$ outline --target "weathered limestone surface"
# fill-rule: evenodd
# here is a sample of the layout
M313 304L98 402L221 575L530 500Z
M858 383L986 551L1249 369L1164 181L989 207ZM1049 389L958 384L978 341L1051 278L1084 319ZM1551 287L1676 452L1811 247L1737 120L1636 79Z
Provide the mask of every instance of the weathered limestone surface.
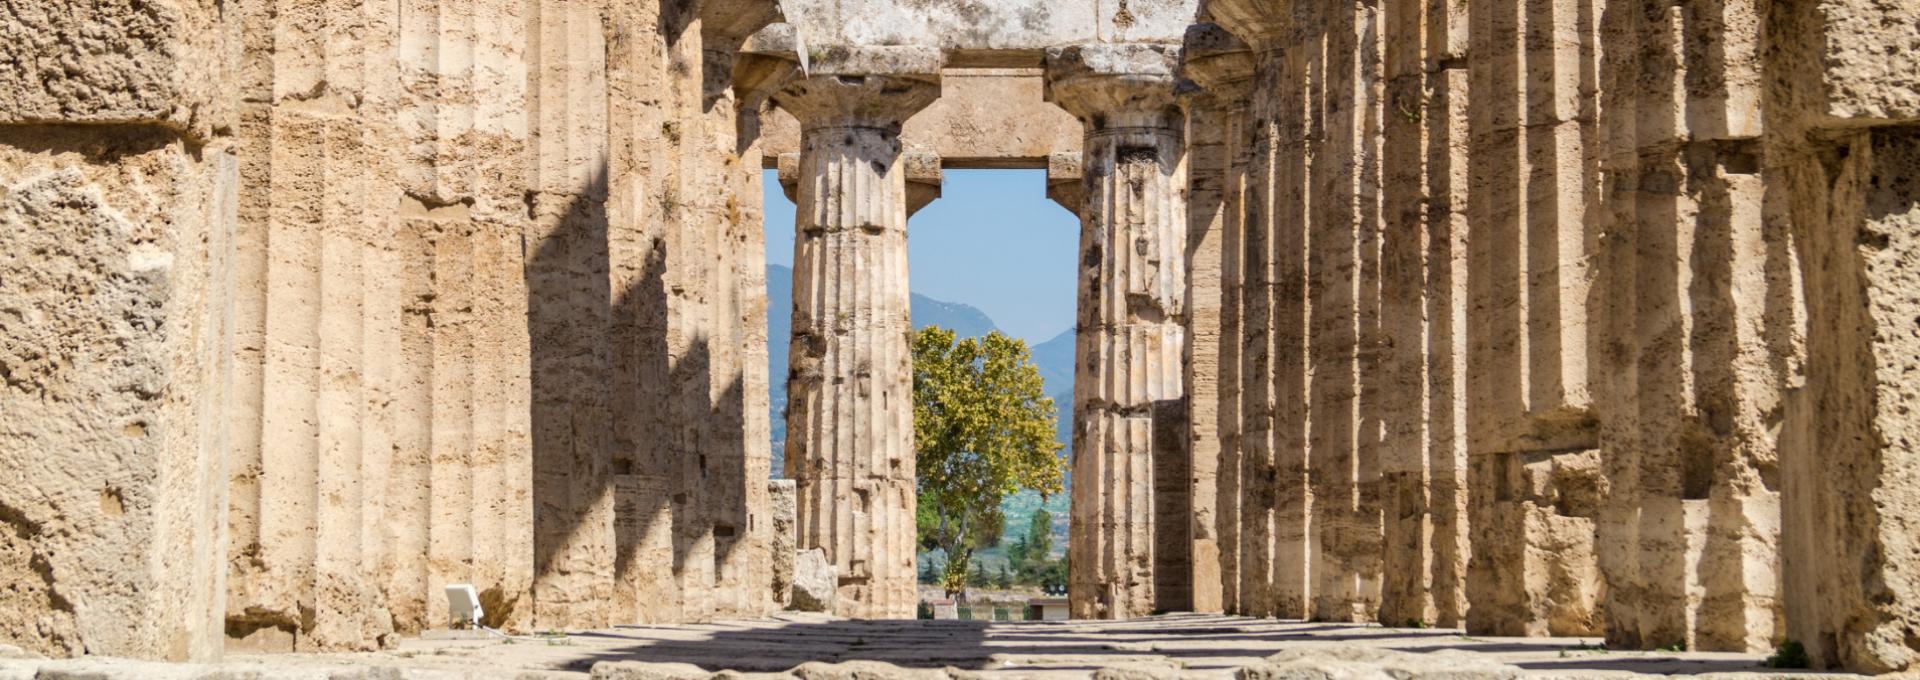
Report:
M1385 97L1383 124L1383 231L1381 239L1380 321L1384 355L1380 363L1380 397L1383 542L1380 622L1401 625L1412 622L1459 626L1465 610L1463 580L1466 565L1464 403L1460 398L1464 383L1466 205L1467 201L1466 74L1460 58L1466 49L1467 8L1459 3L1406 0L1386 4L1383 17Z
M1184 609L1190 606L1190 581L1170 580L1171 592L1156 592L1157 573L1187 573L1193 559L1188 504L1189 480L1181 358L1184 348L1187 222L1186 163L1172 85L1178 46L1143 44L1092 44L1051 50L1048 55L1048 98L1074 114L1085 126L1082 226L1075 398L1070 600L1076 617L1123 618L1143 615L1162 607Z
M221 650L222 562L230 387L237 163L225 140L202 146L162 127L136 124L103 128L0 125L0 313L0 471L0 600L0 638L38 653L62 656L90 653L178 660L211 658Z
M1752 4L1551 6L1498 0L1471 3L1395 2L1354 8L1210 0L1198 16L1235 32L1260 56L1247 95L1198 68L1200 87L1247 103L1253 130L1226 137L1249 161L1243 184L1226 187L1228 253L1221 268L1225 328L1239 354L1220 386L1221 490L1233 498L1238 550L1221 552L1222 573L1238 573L1222 596L1228 611L1318 618L1465 623L1470 631L1501 634L1607 634L1612 645L1762 651L1780 641L1795 619L1779 574L1792 574L1794 522L1823 522L1819 501L1795 509L1785 466L1794 447L1813 447L1817 408L1793 396L1816 364L1801 369L1813 264L1799 264L1800 209L1827 221L1835 210L1797 198L1843 182L1830 138L1808 143L1809 131L1878 125L1882 139L1907 121L1906 95L1887 79L1902 65L1849 63L1873 48L1819 34L1829 22L1881 37L1890 10L1826 7L1786 12L1775 39L1761 35L1761 8ZM1766 68L1797 76L1778 80L1762 150L1760 83ZM1777 64L1760 58L1767 41L1784 46ZM1798 121L1791 133L1773 134L1773 119ZM1831 524L1809 524L1806 535L1834 536ZM1205 124L1205 110L1189 112L1189 125ZM1801 478L1830 479L1811 464Z
M813 0L787 3L787 19L811 45L913 45L939 48L951 54L957 66L1009 66L1032 67L1041 65L1049 48L1090 43L1178 43L1194 16L1197 0L1133 0L1118 4L1086 1L1020 0L985 2L901 2L897 0Z
M1806 386L1788 399L1778 459L1783 521L1780 546L1786 637L1802 641L1817 666L1878 672L1920 669L1920 555L1913 546L1920 537L1920 458L1915 449L1915 319L1920 317L1920 283L1915 280L1916 237L1920 231L1920 92L1920 58L1912 48L1916 8L1897 4L1831 0L1767 4L1763 59L1767 199L1781 202L1791 224L1804 289Z
M247 1L15 4L1 25L15 69L0 77L0 178L11 201L5 286L23 286L5 329L7 469L40 472L8 477L0 491L6 566L24 585L0 619L0 634L43 651L177 658L214 656L223 646L272 651L369 649L447 622L444 586L470 582L480 590L489 625L518 630L762 615L773 606L765 437L764 314L757 149L732 88L733 54L747 35L778 16L772 2L508 3Z
M1756 5L1732 3L1655 14L1633 7L1609 7L1601 26L1607 53L1601 64L1604 145L1600 162L1608 211L1596 285L1609 291L1594 315L1612 335L1596 357L1608 379L1598 385L1608 497L1599 527L1609 643L1628 648L1680 644L1694 649L1768 651L1780 636L1779 501L1775 440L1785 392L1799 381L1798 309L1788 224L1782 211L1765 209L1760 154L1760 71Z
M0 472L0 612L0 639L35 653L64 656L92 653L176 660L210 658L221 650L224 531L234 328L235 227L240 174L231 137L215 127L231 125L230 72L233 27L214 3L15 3L0 11L0 57L10 65L0 76Z
M1308 618L1310 565L1308 537L1312 495L1307 484L1306 435L1305 284L1290 277L1291 285L1279 285L1281 263L1290 276L1304 275L1304 223L1281 223L1278 211L1285 205L1276 198L1282 187L1279 167L1281 95L1284 8L1267 4L1210 2L1206 9L1219 24L1249 44L1253 64L1243 117L1246 127L1233 140L1246 148L1240 158L1246 169L1237 201L1240 218L1236 267L1240 281L1236 323L1240 332L1238 433L1239 501L1238 614Z
M797 536L797 489L793 480L780 479L768 481L769 507L772 537L768 545L771 575L770 584L775 607L783 609L791 604L791 590L795 582L796 574Z
M1602 630L1598 609L1599 581L1592 542L1602 489L1589 349L1599 328L1589 323L1592 258L1599 236L1595 163L1596 99L1582 81L1600 55L1594 16L1509 0L1486 0L1469 4L1469 172L1467 279L1466 430L1473 553L1468 566L1468 630L1491 634L1596 634Z
M1223 485L1222 413L1223 319L1223 244L1229 212L1227 184L1236 180L1231 148L1227 142L1244 110L1229 99L1190 86L1183 91L1182 105L1186 113L1185 137L1189 158L1188 228L1186 253L1187 340L1183 355L1183 378L1187 391L1187 417L1190 470L1187 477L1189 501L1182 519L1190 525L1190 569L1166 576L1184 581L1192 591L1189 609L1199 612L1223 612L1224 582L1222 505L1235 490ZM1205 24L1190 28L1183 42L1181 76L1197 81L1245 80L1249 65L1244 44L1217 26Z
M922 48L835 48L813 61L810 73L774 96L774 103L798 116L803 127L797 186L793 336L789 375L787 476L797 481L800 549L823 549L840 572L835 613L866 618L912 618L917 604L915 558L916 532L906 247L908 188L899 135L904 121L940 96L940 52Z
M1212 488L1195 475L1195 498L1212 497L1212 523L1195 512L1196 534L1210 537L1218 585L1195 575L1195 610L1241 611L1240 541L1244 487L1239 446L1242 342L1242 284L1240 279L1244 218L1244 187L1248 170L1248 99L1253 87L1253 55L1245 44L1215 24L1195 24L1185 36L1180 72L1206 94L1188 98L1192 193L1189 197L1190 221L1199 232L1189 233L1188 280L1190 315L1195 321L1189 337L1188 374L1191 448L1196 471L1213 466ZM1217 321L1207 327L1201 308L1217 295ZM1196 571L1208 568L1208 546L1196 541ZM1212 390L1205 388L1206 364L1200 361L1210 347L1213 353ZM1209 402L1214 410L1211 420L1205 415ZM1211 156L1201 153L1212 140Z
M237 21L231 20L221 0L164 0L156 2L94 2L90 0L12 0L6 4L6 19L0 22L0 60L10 65L0 77L0 124L151 124L169 127L200 139L233 125L235 112L231 87L240 47Z
M1045 168L1051 153L1078 153L1083 138L1079 123L1069 114L1044 100L1044 72L1038 68L946 68L941 72L942 97L906 121L900 138L905 152L938 155L944 168ZM762 143L770 161L778 154L799 153L801 132L799 121L786 111L776 109L768 116Z
M753 618L786 601L798 548L814 548L811 600L849 616L903 617L913 610L914 497L907 381L906 217L939 195L941 167L1047 167L1050 197L1083 215L1071 597L1078 616L1120 618L1166 609L1464 627L1474 634L1606 636L1611 647L1765 651L1791 638L1821 666L1880 672L1920 668L1920 466L1912 449L1920 144L1919 9L1875 0L1548 3L1525 1L964 3L827 0L787 3L793 25L748 39L782 13L768 0L0 2L0 314L0 639L35 652L204 660L226 647L249 651L367 651L448 622L443 586L474 583L495 626L514 630ZM767 485L764 267L758 173L777 166L802 206L788 486ZM1329 673L1413 672L1395 659L1338 657ZM1321 672L1282 658L1248 673ZM891 670L879 666L811 667L796 676ZM1111 673L1170 674L1160 661Z
M1239 380L1240 539L1238 610L1249 614L1350 621L1373 620L1380 608L1383 534L1380 497L1384 405L1393 388L1383 381L1381 155L1382 16L1375 8L1216 2L1206 6L1212 18L1251 45L1255 67L1248 111L1250 129L1235 141L1248 147L1241 206L1239 330L1242 340Z

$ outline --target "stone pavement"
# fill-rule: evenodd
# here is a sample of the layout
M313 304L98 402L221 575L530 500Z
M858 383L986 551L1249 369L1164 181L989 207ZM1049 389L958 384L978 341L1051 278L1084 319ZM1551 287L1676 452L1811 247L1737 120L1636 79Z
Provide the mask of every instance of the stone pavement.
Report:
M350 654L230 655L219 664L171 664L97 659L0 661L0 680L37 677L142 678L538 678L591 677L609 679L734 677L761 673L790 678L1232 678L1318 678L1497 677L1588 678L1683 674L1730 678L1780 678L1814 674L1766 670L1758 656L1726 653L1616 652L1598 648L1598 639L1468 637L1453 629L1403 629L1351 624L1309 623L1188 614L1119 621L989 623L965 621L861 621L791 614L772 620L620 628L575 633L554 640L443 639L407 640L396 651Z

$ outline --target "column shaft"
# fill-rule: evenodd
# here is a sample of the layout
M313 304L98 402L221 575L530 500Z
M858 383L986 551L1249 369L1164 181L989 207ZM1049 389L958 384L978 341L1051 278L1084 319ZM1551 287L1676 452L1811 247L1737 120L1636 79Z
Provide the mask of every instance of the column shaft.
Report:
M898 137L902 121L938 96L938 84L930 77L816 75L800 81L776 97L779 104L801 119L803 126L798 197L792 348L790 356L787 465L798 491L799 548L823 548L840 570L838 615L867 618L910 618L915 610L915 502L906 234L907 180Z
M1172 108L1171 52L1154 46L1110 45L1068 48L1049 52L1049 98L1076 114L1087 127L1084 159L1079 320L1075 406L1070 602L1074 616L1120 618L1150 614L1164 596L1169 602L1188 599L1184 593L1155 594L1154 573L1156 569L1182 569L1192 560L1184 521L1177 529L1156 525L1181 514L1185 494L1156 494L1155 476L1186 471L1181 353L1184 345L1186 209L1186 171L1178 111ZM1105 71L1119 62L1137 68L1146 63L1148 73Z

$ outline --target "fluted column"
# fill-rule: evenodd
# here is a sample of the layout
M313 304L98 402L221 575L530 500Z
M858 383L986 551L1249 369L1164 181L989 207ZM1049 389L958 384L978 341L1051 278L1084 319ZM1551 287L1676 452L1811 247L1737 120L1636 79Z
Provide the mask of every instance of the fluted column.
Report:
M1246 44L1216 24L1204 23L1189 27L1183 47L1181 74L1204 94L1188 99L1189 154L1195 159L1191 170L1190 220L1211 223L1212 236L1189 235L1189 304L1193 338L1189 338L1190 441L1197 471L1211 468L1214 474L1203 482L1196 474L1196 499L1211 497L1211 504L1196 503L1196 513L1209 512L1210 555L1202 555L1208 544L1196 541L1197 559L1210 560L1211 579L1196 571L1195 610L1240 612L1241 501L1245 489L1239 454L1239 401L1241 393L1241 266L1244 184L1246 178L1248 105L1253 83L1253 57ZM1202 349L1212 349L1213 369L1210 383L1194 367L1204 365ZM1217 306L1213 323L1197 310L1204 301ZM1211 420L1203 406L1212 401ZM1217 333L1209 344L1206 331ZM1209 126L1216 137L1204 137Z
M1181 74L1202 89L1218 112L1221 135L1218 215L1217 266L1218 324L1215 430L1217 434L1214 519L1220 608L1232 613L1248 613L1241 600L1242 525L1259 517L1265 535L1271 512L1266 504L1242 510L1250 487L1271 482L1271 476L1259 480L1243 474L1240 446L1240 401L1243 391L1243 268L1245 192L1251 150L1249 104L1254 82L1254 57L1248 46L1216 24L1200 24L1188 30ZM1192 439L1197 467L1205 447L1198 417L1194 418ZM1192 180L1197 192L1204 178L1196 167ZM1196 262L1189 265L1196 277L1201 275L1201 264ZM1200 398L1198 381L1190 381L1189 388ZM1190 281L1190 290L1202 290L1200 280ZM1196 609L1203 598L1196 597Z
M915 608L915 509L907 243L908 188L899 135L905 120L938 98L940 55L936 50L913 48L865 48L858 50L828 49L811 64L810 73L775 96L776 104L797 116L803 127L798 177L792 350L790 354L787 471L797 484L799 548L823 548L839 569L838 615L862 618L912 618Z
M1159 45L1105 44L1050 49L1048 56L1048 99L1076 115L1085 126L1081 255L1075 408L1070 598L1074 617L1121 618L1148 614L1156 608L1154 570L1181 567L1191 558L1183 529L1156 543L1157 504L1174 502L1155 492L1156 470L1185 469L1184 393L1181 363L1185 301L1186 173L1180 115L1174 105L1173 70L1179 48Z

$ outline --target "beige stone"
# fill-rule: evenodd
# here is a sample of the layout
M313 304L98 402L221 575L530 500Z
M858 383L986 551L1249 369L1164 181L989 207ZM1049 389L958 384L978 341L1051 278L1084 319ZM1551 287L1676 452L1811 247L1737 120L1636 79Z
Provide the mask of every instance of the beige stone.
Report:
M941 71L942 97L905 121L900 139L907 154L928 154L938 157L944 168L1043 168L1053 153L1078 153L1081 143L1080 125L1070 114L1044 100L1044 76L1041 68L946 68ZM768 118L763 143L771 160L775 155L800 152L800 122L785 110L775 109Z
M177 660L217 657L221 644L224 472L228 464L234 241L238 167L226 146L196 149L175 133L153 127L103 130L33 126L0 127L0 259L0 470L0 583L0 638L37 653L64 657L86 653Z
M731 643L790 625L765 621L804 582L806 606L858 618L909 618L917 601L905 239L908 216L940 196L943 167L1047 169L1049 196L1082 217L1070 601L1083 619L1185 609L1523 636L1601 636L1622 659L1673 646L1719 652L1621 669L1681 670L1803 643L1817 667L1913 671L1920 656L1911 417L1916 125L1915 9L1871 0L1550 3L1532 0L1389 0L1383 3L645 0L638 2L172 0L0 3L0 226L0 633L21 653L206 660L221 653L416 662L385 650L449 622L445 585L475 585L492 626L512 631L690 623L519 648L543 668L586 668L595 659L702 660L702 666L606 666L610 675L681 677L732 667L793 677L1034 674L1112 677L1513 675L1483 661L1318 648L1259 658L1324 630L1212 615L1031 630L1108 639L1059 653L982 653L969 642L1033 643L988 626L880 624L793 613L803 641L744 667ZM762 169L774 166L800 206L796 293L789 413L789 482L769 484ZM272 662L204 667L26 659L0 675L252 676ZM457 653L413 665L289 670L387 677L460 673ZM1534 640L1502 641L1544 674L1614 663L1549 661Z
M813 548L799 551L795 560L793 574L790 586L789 605L793 609L799 611L829 613L836 611L838 604L839 570L823 549Z
M0 26L0 59L11 65L0 78L0 124L150 124L177 129L200 141L236 123L231 82L239 50L238 27L219 0L166 0L159 2L95 2L79 0L14 0L6 3L7 17Z
M834 612L855 617L910 618L915 610L915 503L906 247L909 175L898 136L905 120L939 97L940 54L934 50L910 48L828 49L810 65L811 72L774 96L774 104L796 114L803 126L798 172L793 337L788 383L787 476L796 480L800 548L824 550L839 572Z
M1173 75L1178 47L1140 44L1092 44L1050 50L1048 98L1075 114L1085 126L1077 360L1069 589L1071 607L1076 617L1125 618L1147 614L1164 605L1185 609L1191 605L1190 580L1174 579L1168 592L1157 592L1158 573L1187 571L1191 562L1184 390L1180 358L1184 348L1186 219L1186 162L1180 147L1181 121L1173 115Z

